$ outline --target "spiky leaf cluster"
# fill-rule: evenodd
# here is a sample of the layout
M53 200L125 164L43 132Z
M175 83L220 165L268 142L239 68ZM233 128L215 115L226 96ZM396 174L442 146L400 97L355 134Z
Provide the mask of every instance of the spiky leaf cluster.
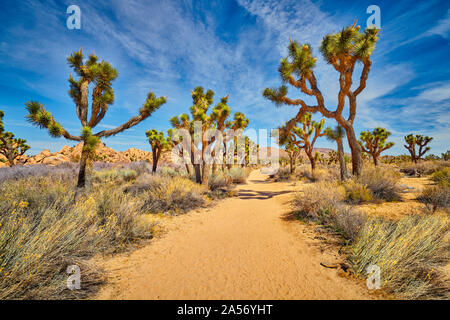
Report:
M377 35L379 30L374 27L365 28L364 32L360 32L360 27L353 24L336 33L326 35L323 39L320 47L320 51L327 62L331 64L339 63L339 65L347 64L351 60L363 60L370 57L374 50L378 39Z
M294 74L300 77L307 75L310 71L312 69L315 67L317 59L313 55L311 47L309 44L304 44L302 45L295 41L291 40L288 49L288 56L280 60L280 66L278 70L280 74L283 81L288 82L290 77Z
M334 141L341 140L345 137L346 134L344 128L341 126L337 125L334 129L330 127L327 127L324 132L326 136L330 141Z
M150 144L153 148L164 148L168 147L169 143L168 144L168 139L165 138L164 133L164 132L156 130L157 129L146 130L146 135ZM173 133L172 129L171 131L170 129L169 137L171 137Z
M91 128L87 126L84 126L81 131L81 136L84 142L83 149L83 150L92 155L95 154L95 151L100 142L100 140L97 136L93 135L92 134Z
M371 154L378 154L386 149L390 148L395 144L392 142L387 142L387 138L392 134L384 128L378 127L371 132L367 131L361 132L360 137L361 141L360 142L362 148L364 152Z
M41 103L35 101L31 101L26 103L26 107L28 114L26 117L29 122L41 128L46 128L50 136L57 138L62 136L65 131L60 123L56 122L54 118L50 112L45 110L45 109Z

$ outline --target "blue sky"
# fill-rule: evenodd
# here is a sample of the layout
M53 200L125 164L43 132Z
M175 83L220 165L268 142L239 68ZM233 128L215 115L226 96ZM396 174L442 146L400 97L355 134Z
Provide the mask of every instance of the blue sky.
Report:
M190 89L200 85L216 92L216 99L230 93L229 104L233 112L242 111L251 119L250 128L275 128L296 114L296 108L286 106L278 108L262 97L263 88L281 85L277 70L281 56L285 56L290 36L298 41L311 43L316 52L323 36L352 23L356 18L362 27L366 26L368 5L376 4L381 8L381 31L380 40L372 57L373 65L365 92L360 95L356 123L356 132L380 126L392 131L392 139L396 144L389 153L404 154L403 136L409 133L420 133L433 136L432 153L438 154L449 149L450 133L450 11L448 1L318 1L288 0L148 1L89 1L73 0L69 1L1 0L0 8L0 109L4 111L6 129L27 140L31 146L30 154L38 153L45 147L57 152L64 144L75 145L72 141L52 138L44 131L29 125L25 120L25 101L39 100L71 134L79 134L80 126L73 103L67 93L70 69L65 58L73 51L82 47L87 54L94 49L97 56L110 62L119 70L119 76L114 85L116 100L101 124L97 127L98 131L119 125L138 112L150 88L158 95L169 95L168 103L139 125L105 141L108 146L121 150L133 147L149 150L144 131L153 127L162 130L169 128L168 118L188 111L191 104ZM338 90L337 73L318 56L316 75L329 108L335 105ZM71 3L81 7L81 30L69 30L66 26L66 9ZM317 147L335 147L323 139L317 143ZM294 89L290 89L290 97L305 97ZM328 119L325 124L335 126L334 120Z

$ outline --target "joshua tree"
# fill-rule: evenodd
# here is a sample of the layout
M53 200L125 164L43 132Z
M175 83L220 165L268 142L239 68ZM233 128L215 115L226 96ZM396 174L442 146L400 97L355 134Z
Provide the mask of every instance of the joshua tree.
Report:
M250 121L249 120L244 114L240 112L236 112L234 115L233 120L226 123L226 127L229 129L233 130L235 133L232 144L234 151L234 155L237 155L239 148L243 148L243 146L238 146L238 137L236 134L239 130L243 130L248 126ZM224 155L228 154L227 153L227 142L225 138L224 140ZM232 163L227 163L228 169L230 169L232 165ZM227 137L227 139L231 139L231 135L230 137ZM241 166L243 166L243 163L241 163Z
M212 174L214 175L216 171L217 166L216 157L216 151L221 152L223 156L226 145L226 135L225 137L226 120L229 116L231 111L229 106L227 104L229 96L228 94L227 96L222 98L220 103L217 104L213 109L211 117L213 122L213 126L221 133L223 141L222 146L217 145L217 147L212 152L213 163L212 166ZM222 156L222 164L224 163L224 159Z
M431 142L434 139L431 137L420 135L416 135L410 134L404 137L404 138L407 144L403 146L410 152L412 162L418 163L416 162L423 157L423 155L431 149L427 144ZM417 152L416 151L416 144L419 148Z
M23 156L30 147L26 144L26 140L15 137L13 133L4 131L3 119L4 113L0 109L0 154L4 155L8 162L11 167L15 165L15 160L19 157Z
M298 126L290 127L289 128L288 124L280 128L280 141L285 141L287 135L289 135L292 142L294 144L300 149L304 149L307 156L310 162L311 166L312 174L314 172L318 158L313 155L314 144L318 138L325 135L322 131L324 124L324 118L320 122L316 122L312 120L312 113L305 113L299 121L302 126L301 128L297 127Z
M364 131L360 133L360 137L361 141L359 142L363 151L369 154L373 159L374 165L377 166L378 164L378 158L382 152L392 147L395 144L392 142L386 142L391 133L384 128L376 127L372 132L368 131Z
M31 123L42 128L46 128L51 136L56 138L62 136L69 140L78 141L83 143L77 187L81 188L85 186L86 167L89 161L95 153L95 149L101 138L115 135L136 125L148 117L157 109L166 102L166 97L157 97L150 91L145 102L139 111L139 115L133 117L123 124L113 129L101 131L95 134L92 133L92 129L103 119L110 105L114 104L114 92L112 86L112 82L118 77L118 72L107 62L103 61L99 62L94 52L85 60L81 48L80 51L72 53L66 60L80 78L75 79L70 75L69 79L70 87L69 94L72 98L76 106L76 113L81 123L82 127L80 136L74 136L64 129L61 124L56 121L50 112L46 110L42 104L38 102L27 102L26 107L29 113L27 117ZM91 101L91 107L89 113L89 87L91 83L93 86Z
M203 87L198 87L191 91L194 104L190 108L192 119L191 121L188 114L184 114L171 118L170 121L173 127L179 129L185 129L189 131L191 135L190 151L191 161L193 165L197 183L200 183L206 186L208 185L209 167L205 155L208 147L212 145L216 141L215 137L207 137L205 134L208 129L213 129L214 125L216 130L223 132L225 121L229 114L227 103L228 96L221 99L221 102L214 107L210 115L207 114L209 108L213 102L214 91L209 90L205 93ZM201 124L200 132L196 132L194 127L196 122ZM200 133L200 137L193 136Z
M285 127L281 127L281 134L279 138L279 144L284 147L285 151L288 153L289 159L290 171L291 175L293 173L295 169L295 165L296 161L300 155L301 151L301 149L296 145L294 137L290 134L286 134Z
M370 57L378 40L376 28L367 28L363 33L359 32L360 27L355 23L337 33L326 35L321 43L320 50L325 59L339 74L339 82L340 88L337 100L337 108L333 111L326 107L322 93L319 89L313 69L317 60L313 55L309 44L301 45L295 41L290 40L288 57L282 59L279 71L283 82L287 83L301 90L302 93L315 98L317 105L307 105L303 99L292 99L287 97L288 90L285 84L278 89L265 89L263 95L278 105L283 104L301 106L295 118L288 122L287 126L292 127L301 119L306 112L319 112L327 118L333 118L345 129L352 155L352 166L353 174L361 175L362 163L361 149L354 131L353 125L356 115L357 97L365 88L371 65ZM357 62L361 62L363 66L359 82L356 88L352 90L354 68ZM346 98L349 102L348 117L344 118L343 114Z
M444 161L448 161L450 158L450 150L446 150L448 151L445 153L441 153L442 158Z
M167 149L169 146L169 144L164 136L164 132L160 131L155 130L157 129L147 130L146 132L152 151L152 160L153 162L152 173L156 172L158 162L160 158L161 152L163 149Z
M344 156L344 152L343 143L342 141L345 137L345 131L342 127L338 125L333 129L329 127L325 128L325 133L328 140L337 142L337 157L339 162L340 168L340 174L341 180L345 180L348 176L347 169Z
M258 144L257 144L253 141L247 136L245 136L245 165L249 165L251 160L252 155L253 156L257 156L259 148Z

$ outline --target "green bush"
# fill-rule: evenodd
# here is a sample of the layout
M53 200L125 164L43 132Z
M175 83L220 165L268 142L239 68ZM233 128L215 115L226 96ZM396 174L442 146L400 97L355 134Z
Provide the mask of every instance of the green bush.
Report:
M369 202L373 200L373 196L371 191L364 185L354 180L348 180L343 184L345 189L345 201L352 204L360 204Z

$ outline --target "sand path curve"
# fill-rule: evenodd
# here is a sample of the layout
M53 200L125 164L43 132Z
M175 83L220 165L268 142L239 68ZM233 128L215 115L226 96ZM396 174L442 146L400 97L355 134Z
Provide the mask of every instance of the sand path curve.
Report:
M339 276L337 269L328 269L320 266L320 262L337 261L338 257L334 250L320 250L320 240L315 239L308 228L297 221L286 221L285 216L289 209L288 202L296 189L301 189L303 185L295 186L291 183L276 183L267 181L267 176L253 170L247 184L239 186L235 191L236 196L222 201L210 208L172 218L166 227L167 231L163 236L155 239L149 244L130 253L116 256L102 262L108 277L107 283L97 295L97 299L366 299L370 298L367 290L362 283Z

